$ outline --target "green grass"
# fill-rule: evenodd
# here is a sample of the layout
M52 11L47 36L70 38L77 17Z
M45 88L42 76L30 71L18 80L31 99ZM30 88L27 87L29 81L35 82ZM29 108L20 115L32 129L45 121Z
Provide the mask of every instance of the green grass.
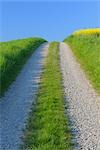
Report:
M12 82L14 80L18 73L21 69L23 65L32 53L38 46L44 42L45 42L45 40L40 38L27 38L29 39L15 40L7 42L0 42L0 76L1 86L0 95L3 95L5 91L6 91L8 87Z
M72 49L72 50L76 56L78 61L79 61L82 67L85 71L87 75L87 76L91 82L97 92L100 94L100 36L92 35L93 36L89 35L91 36L87 35L89 36L83 35L73 35L69 37L64 40L64 42L68 43Z
M71 134L69 126L68 119L65 115L64 112L64 98L62 89L61 76L59 65L59 43L57 42L53 42L52 44L51 42L49 49L49 53L47 57L46 62L42 76L41 75L41 80L40 87L35 107L35 109L34 110L34 105L29 117L28 123L25 131L24 144L21 149L34 150L71 150L73 146L73 145L71 141Z

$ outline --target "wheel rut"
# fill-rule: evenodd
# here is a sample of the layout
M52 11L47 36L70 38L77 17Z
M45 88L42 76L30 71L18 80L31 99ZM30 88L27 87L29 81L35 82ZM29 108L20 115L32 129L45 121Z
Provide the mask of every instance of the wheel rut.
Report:
M40 79L40 77L44 63L45 57L46 57L48 52L48 48L49 44L48 43L44 43L36 50L34 52L27 62L24 66L22 70L19 74L16 79L9 88L7 92L5 93L4 97L1 98L0 103L0 136L1 134L0 141L0 150L18 150L21 142L21 137L23 133L22 129L24 129L25 125L25 123L28 117L28 113L29 113L33 102L35 102L35 99L38 88L38 84Z
M76 60L69 46L64 43L60 43L60 64L63 77L63 81L65 94L66 102L68 103L69 107L67 111L69 115L72 126L72 131L74 135L74 140L76 144L75 149L78 150L82 150L80 149L87 150L100 150L100 96L97 95L89 82L86 78L86 77L83 71L80 67L80 66Z

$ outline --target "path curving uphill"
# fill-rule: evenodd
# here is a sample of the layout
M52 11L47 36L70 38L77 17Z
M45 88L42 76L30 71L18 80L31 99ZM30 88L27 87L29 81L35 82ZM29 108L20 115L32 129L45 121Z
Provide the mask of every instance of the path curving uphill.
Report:
M65 97L67 102L69 106L68 110L67 110L69 114L73 128L72 129L75 139L74 139L77 144L75 147L76 150L100 150L100 97L97 95L87 79L83 71L80 67L80 66L75 59L72 52L69 47L69 46L64 43L60 43L60 63L63 76L63 81L65 93Z
M48 52L48 48L49 44L48 43L44 43L34 52L28 61L24 66L22 70L19 74L15 81L12 84L8 90L5 94L5 96L1 98L0 103L0 146L0 150L18 150L21 142L22 130L25 126L25 123L28 117L28 114L31 108L32 104L35 100L36 93L38 89L38 85L39 81L45 58L46 57Z

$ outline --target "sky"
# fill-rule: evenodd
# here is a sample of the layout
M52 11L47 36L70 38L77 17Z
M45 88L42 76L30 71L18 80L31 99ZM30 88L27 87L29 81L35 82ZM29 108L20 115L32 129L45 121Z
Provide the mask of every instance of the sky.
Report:
M61 41L72 33L73 31L84 28L91 28L100 27L100 1L92 0L87 0L89 1L83 0L69 0L71 1L65 0L67 1L61 0L54 0L56 1L50 0L46 1L40 0L35 1L29 0L20 0L22 1L17 0L13 1L6 0L2 0L0 3L1 10L0 17L0 41L7 41L15 39L33 37L40 37L44 38L49 41L54 41L52 40Z

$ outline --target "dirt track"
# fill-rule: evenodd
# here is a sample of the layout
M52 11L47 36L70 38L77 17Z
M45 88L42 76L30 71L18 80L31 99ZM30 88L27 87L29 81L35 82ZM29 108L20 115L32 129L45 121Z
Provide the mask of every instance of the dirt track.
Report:
M22 136L22 130L25 126L25 121L27 120L28 114L32 105L32 104L35 100L36 93L38 88L38 84L40 76L44 62L44 58L46 57L48 50L48 43L44 43L46 44L42 44L33 54L28 61L24 66L22 70L16 79L12 84L8 90L5 94L5 95L0 101L0 124L0 150L16 150L20 149L18 148L21 141L20 137Z
M64 43L60 43L60 60L61 68L63 76L63 80L65 93L66 100L69 105L69 109L67 110L69 114L71 123L72 123L73 129L72 129L74 136L74 141L78 143L77 144L75 147L76 150L100 150L100 97L96 95L96 94L86 77L83 71L80 67L80 66L77 62L70 48Z

